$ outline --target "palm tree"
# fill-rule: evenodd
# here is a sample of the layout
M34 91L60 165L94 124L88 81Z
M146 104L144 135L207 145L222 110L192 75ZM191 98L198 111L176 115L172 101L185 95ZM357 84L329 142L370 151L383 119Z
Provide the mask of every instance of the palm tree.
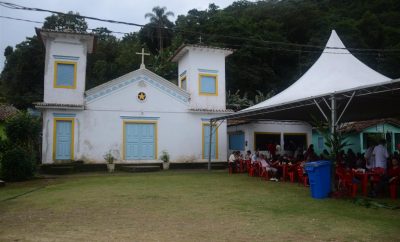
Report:
M172 22L167 18L170 16L174 17L174 13L170 11L166 12L167 7L161 7L157 6L152 9L152 13L147 13L145 14L145 18L150 18L150 23L154 24L157 26L159 42L159 51L162 52L163 48L163 33L165 28L172 25Z

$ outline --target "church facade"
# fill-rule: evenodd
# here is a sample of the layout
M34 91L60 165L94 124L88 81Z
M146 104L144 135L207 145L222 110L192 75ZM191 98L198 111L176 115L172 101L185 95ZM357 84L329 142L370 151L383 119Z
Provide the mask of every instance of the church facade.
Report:
M37 34L43 42L46 49L43 102L36 103L36 107L41 110L43 121L42 154L42 163L47 164L81 160L87 163L105 163L104 155L110 151L116 159L116 163L159 163L159 156L164 151L168 152L172 162L201 162L207 160L210 153L212 161L227 161L227 130L226 123L210 127L209 119L231 112L225 106L225 59L233 50L199 45L185 45L178 49L172 60L178 63L178 86L145 68L143 61L139 69L89 90L85 90L87 53L93 52L95 36L88 34L37 29ZM211 151L209 152L210 142L210 128L212 128Z

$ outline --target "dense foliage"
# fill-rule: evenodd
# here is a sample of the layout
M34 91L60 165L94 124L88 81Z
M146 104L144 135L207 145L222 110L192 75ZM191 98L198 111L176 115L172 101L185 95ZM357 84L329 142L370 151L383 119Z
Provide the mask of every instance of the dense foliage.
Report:
M28 113L21 112L5 121L5 131L7 139L0 142L0 174L2 178L8 181L18 181L27 179L31 177L35 169L36 163L39 159L40 150L40 136L41 126L38 118L30 116Z
M17 146L15 147L11 147L5 151L2 155L1 160L1 176L4 180L9 181L21 181L26 180L32 177L34 173L35 167L35 160L33 155L25 149L21 147Z
M13 146L17 146L24 147L32 153L36 151L39 143L39 137L41 130L41 125L40 120L36 117L34 117L29 114L25 112L21 112L6 120L5 126L5 130L6 136L8 140Z
M235 53L227 59L227 88L232 94L239 95L228 100L229 104L237 109L243 107L235 103L229 103L230 100L237 100L248 106L247 98L254 103L260 100L253 100L258 96L268 97L272 93L276 93L285 88L301 76L314 62L320 54L332 29L336 30L347 47L361 49L400 49L400 0L371 0L367 1L329 0L316 1L312 0L272 0L255 2L238 1L223 9L211 3L208 9L202 11L195 9L191 10L185 15L178 16L174 24L166 20L171 14L161 7L156 7L147 16L150 22L137 33L130 33L119 39L104 27L92 31L99 35L95 53L89 55L87 70L87 89L139 68L141 57L135 54L143 47L151 51L152 56L146 60L146 67L160 75L177 83L176 65L167 61L181 43L197 44L202 38L200 43L236 49ZM16 46L15 50L11 48L5 49L6 60L5 67L0 77L2 93L6 101L21 108L31 106L32 101L41 101L43 90L44 50L36 37L32 37ZM374 69L394 79L400 76L400 52L376 50L362 51L352 49L353 54ZM53 16L47 17L44 27L59 29L69 29L84 30L88 25L79 17L75 20L64 21L62 16ZM298 44L288 45L279 42Z

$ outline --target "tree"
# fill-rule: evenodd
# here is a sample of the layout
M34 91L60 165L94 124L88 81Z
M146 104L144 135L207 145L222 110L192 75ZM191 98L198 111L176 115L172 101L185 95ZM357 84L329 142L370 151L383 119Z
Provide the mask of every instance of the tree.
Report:
M232 93L229 91L227 92L226 101L226 105L228 109L231 109L235 111L239 111L240 110L248 107L251 106L251 100L248 100L246 92L243 96L242 98L240 95L240 90L235 91L237 92Z
M6 62L3 70L0 76L0 80L2 89L2 93L5 97L5 101L15 106L20 109L31 107L33 102L42 100L43 91L44 55L42 44L35 35L16 45L15 50L11 52L11 48L7 48Z
M87 30L88 26L85 20L85 18L81 17L78 12L74 13L73 11L70 11L66 14L54 14L50 16L45 18L45 21L42 28L49 29L60 31L69 30L77 32L84 32Z
M43 45L36 35L32 37L29 37L24 41L16 45L15 49L13 51L12 47L7 47L4 52L6 58L6 62L3 70L0 76L1 90L6 102L10 103L20 109L28 108L33 106L33 102L41 101L43 98L43 88L44 66L44 49ZM83 18L72 12L70 12L66 15L62 15L54 14L46 18L42 27L47 29L60 30L60 31L69 29L74 31L83 32L87 30L87 24Z
M167 32L166 28L169 28L173 26L173 22L169 21L168 17L173 17L174 13L170 11L166 11L167 7L161 7L157 6L152 9L152 13L147 13L145 14L145 18L149 18L150 19L150 23L149 27L156 27L159 44L159 52L162 52L164 47L164 38L166 38L166 34L165 33Z

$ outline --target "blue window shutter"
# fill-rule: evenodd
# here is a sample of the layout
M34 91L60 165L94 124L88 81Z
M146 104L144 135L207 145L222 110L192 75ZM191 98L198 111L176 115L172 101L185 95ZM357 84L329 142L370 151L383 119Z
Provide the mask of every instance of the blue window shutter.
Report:
M235 133L233 134L229 134L229 149L232 150L239 150L243 151L245 147L245 142L244 133Z
M214 76L201 76L201 89L201 93L214 94L216 94L216 77Z
M73 64L71 64L57 63L57 76L56 85L59 86L66 86L71 87L74 85L74 81L75 65Z

